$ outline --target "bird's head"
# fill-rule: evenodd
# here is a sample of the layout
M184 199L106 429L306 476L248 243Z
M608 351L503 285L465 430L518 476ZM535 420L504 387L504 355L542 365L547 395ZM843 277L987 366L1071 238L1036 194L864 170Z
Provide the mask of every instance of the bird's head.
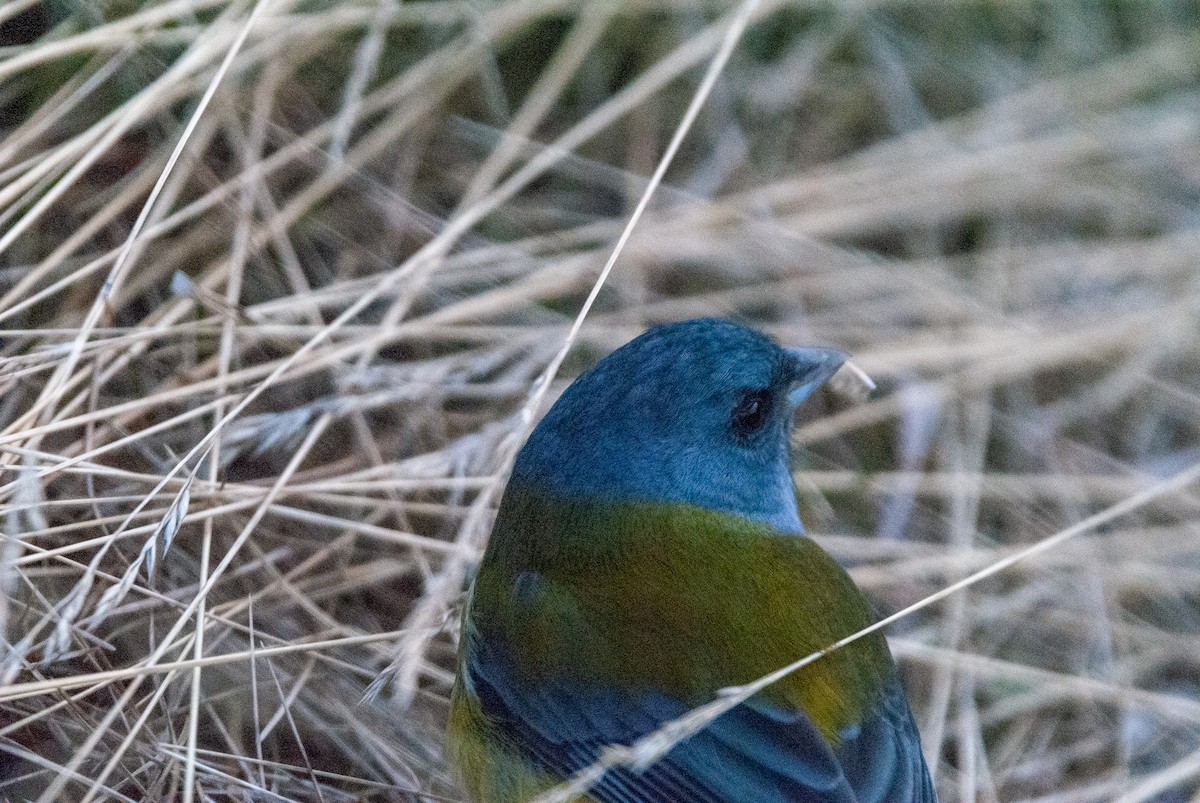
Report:
M788 433L795 408L834 374L846 359L840 352L821 348L783 349L760 333L735 323L713 319L698 319L655 327L609 355L571 385L542 420L517 458L512 479L555 495L625 501L680 502L752 518L791 532L801 532L788 461Z

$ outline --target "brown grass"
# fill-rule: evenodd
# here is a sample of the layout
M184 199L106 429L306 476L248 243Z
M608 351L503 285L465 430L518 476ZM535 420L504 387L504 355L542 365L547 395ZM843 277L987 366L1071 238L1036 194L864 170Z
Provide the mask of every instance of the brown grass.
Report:
M442 733L462 589L483 544L508 462L534 417L580 369L655 322L715 314L754 323L782 341L845 347L881 387L861 404L829 394L806 410L796 432L796 477L809 527L888 614L925 601L890 627L943 800L1184 800L1200 791L1200 502L1193 479L1200 470L1200 272L1200 17L1190 3L957 4L876 1L844 8L763 1L745 35L729 34L740 4L649 0L295 4L291 3L0 4L0 799L461 799L443 759ZM724 42L736 44L709 96L699 91ZM650 181L675 135L682 144L657 190ZM614 248L641 198L650 200L620 253ZM689 132L680 123L698 100L705 103Z

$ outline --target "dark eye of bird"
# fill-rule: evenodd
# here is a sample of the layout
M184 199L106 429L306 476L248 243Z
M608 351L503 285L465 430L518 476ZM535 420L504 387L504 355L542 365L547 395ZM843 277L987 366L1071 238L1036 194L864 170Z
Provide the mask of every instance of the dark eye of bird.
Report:
M743 393L733 412L731 419L731 425L734 432L740 436L748 436L760 430L767 422L770 417L774 403L772 395L768 389L753 389Z

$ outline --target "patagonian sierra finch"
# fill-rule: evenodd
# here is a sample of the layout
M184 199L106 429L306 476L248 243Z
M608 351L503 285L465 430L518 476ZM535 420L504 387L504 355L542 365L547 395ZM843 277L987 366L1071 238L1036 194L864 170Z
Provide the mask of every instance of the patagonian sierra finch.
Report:
M788 433L795 408L834 374L846 359L840 352L818 348L788 349L741 325L711 318L655 327L608 356L574 382L545 416L518 455L464 614L457 680L451 698L450 755L476 803L528 801L596 761L605 745L629 744L730 687L746 684L873 623L868 603L841 566L803 533L789 465ZM914 722L885 638L876 632L808 664L722 715L646 769L612 768L588 791L588 799L605 803L872 801L933 803L935 796Z

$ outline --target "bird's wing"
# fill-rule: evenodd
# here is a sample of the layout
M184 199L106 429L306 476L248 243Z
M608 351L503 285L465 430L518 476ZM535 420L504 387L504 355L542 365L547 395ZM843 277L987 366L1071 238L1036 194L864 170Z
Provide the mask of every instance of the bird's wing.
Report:
M936 803L936 795L920 744L920 739L903 689L897 676L893 676L884 689L882 698L871 716L852 734L848 734L836 752L836 757L859 803L885 803L889 801L911 801L915 803Z
M642 773L624 768L609 771L588 795L604 803L641 803L754 801L758 803L853 802L858 800L829 746L805 715L753 700L724 714L701 732L677 746L660 761ZM595 762L606 745L630 743L686 712L690 707L657 691L634 692L614 686L560 679L531 684L521 681L503 649L476 643L467 656L468 681L495 736L543 772L563 779Z

